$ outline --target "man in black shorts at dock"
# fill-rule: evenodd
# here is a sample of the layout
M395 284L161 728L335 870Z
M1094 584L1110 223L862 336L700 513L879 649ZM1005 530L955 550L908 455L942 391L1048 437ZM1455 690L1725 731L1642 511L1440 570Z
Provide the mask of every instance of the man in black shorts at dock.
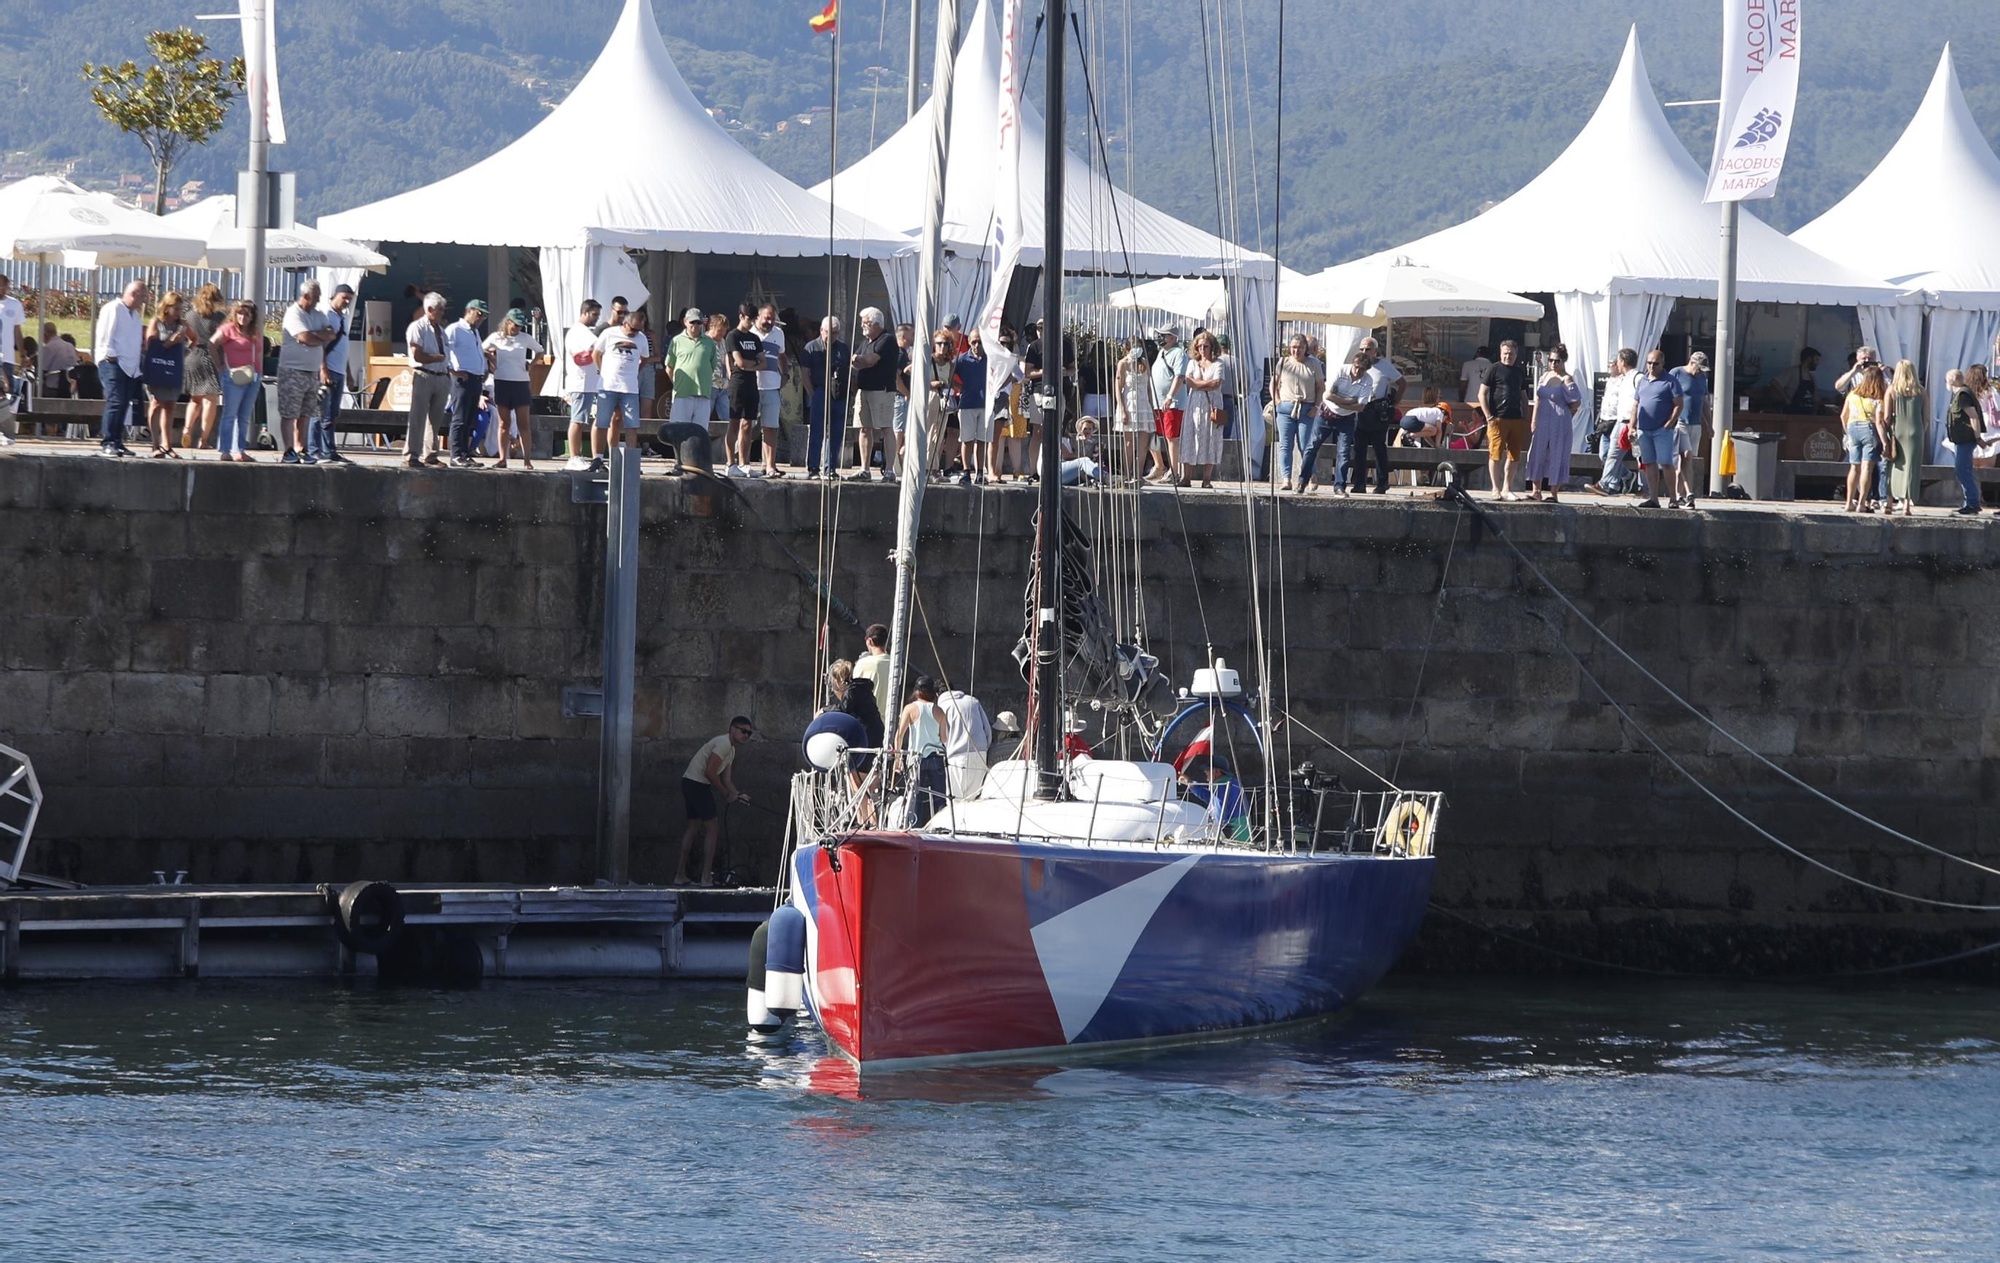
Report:
M719 793L723 805L749 800L734 787L731 771L737 747L750 739L754 732L750 718L741 715L732 719L728 731L708 741L696 753L683 773L682 786L687 819L673 885L688 885L688 859L698 831L704 835L700 885L711 885L720 824Z
M753 465L752 442L759 438L760 391L758 377L764 354L763 338L754 327L760 309L754 302L741 303L738 326L726 335L722 348L729 370L729 400L734 429L733 442L728 444L726 474L730 477L760 476L746 473Z

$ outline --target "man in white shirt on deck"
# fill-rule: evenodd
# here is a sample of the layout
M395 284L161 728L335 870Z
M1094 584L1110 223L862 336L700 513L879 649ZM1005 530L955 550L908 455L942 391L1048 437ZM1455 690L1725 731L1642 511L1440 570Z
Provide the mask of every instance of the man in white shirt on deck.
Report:
M960 690L950 690L940 695L937 704L947 717L946 748L947 791L952 799L967 799L977 796L983 786L988 770L986 752L993 742L993 729L978 699Z
M563 352L568 358L570 420L567 431L568 471L584 471L603 461L605 435L594 426L601 383L595 352L598 339L597 322L601 307L595 299L586 299L582 304L576 321L565 334ZM591 456L583 456L587 436Z
M1475 356L1462 365L1460 379L1462 390L1462 402L1476 407L1479 403L1480 392L1486 376L1492 365L1490 346L1482 345L1477 348Z
M128 284L120 297L103 304L96 321L93 346L104 396L100 451L106 457L127 457L133 455L123 442L128 413L136 415L143 399L141 383L144 335L141 313L149 294L145 283L136 279Z
M1598 494L1615 495L1626 488L1630 474L1625 462L1625 454L1630 448L1622 432L1631 426L1635 415L1638 355L1635 350L1626 347L1617 353L1602 396L1600 415L1594 431L1602 437L1599 445L1603 463L1603 474L1593 488Z
M410 469L444 464L439 452L440 433L445 429L452 377L448 369L444 314L447 304L443 295L434 291L424 296L422 313L406 327L406 357L411 369L410 400L404 450L405 463Z

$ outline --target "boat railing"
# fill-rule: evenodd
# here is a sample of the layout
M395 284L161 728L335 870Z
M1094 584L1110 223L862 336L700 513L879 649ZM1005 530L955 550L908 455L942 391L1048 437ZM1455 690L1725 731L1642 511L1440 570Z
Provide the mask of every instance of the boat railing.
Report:
M32 838L43 797L31 760L24 753L0 744L0 889L18 881L27 850Z
M894 758L880 750L849 749L840 763L829 770L812 769L796 772L792 779L791 810L796 836L804 843L812 843L853 830L882 827L886 822L890 796L887 772Z
M1267 849L1308 854L1339 853L1421 858L1431 855L1444 795L1433 791L1350 791L1335 785L1282 783L1274 790L1259 786L1244 792L1243 832L1265 834Z

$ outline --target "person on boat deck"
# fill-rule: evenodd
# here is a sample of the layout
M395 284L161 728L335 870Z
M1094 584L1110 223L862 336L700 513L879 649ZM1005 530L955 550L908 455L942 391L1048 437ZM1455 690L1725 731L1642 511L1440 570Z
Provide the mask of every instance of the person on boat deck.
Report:
M989 768L992 763L1016 758L1021 745L1022 730L1018 717L1011 710L1001 710L992 721L992 743L987 752Z
M864 652L855 661L853 673L854 678L869 681L879 689L880 673L887 668L889 659L887 648L888 629L885 624L876 623L868 626L864 634Z
M947 716L946 740L947 786L952 799L975 798L983 787L987 770L987 751L993 741L993 729L979 700L965 691L953 689L943 692L937 703Z
M910 700L902 710L892 746L901 752L909 769L907 827L918 828L944 807L947 796L946 744L944 735L948 721L946 713L937 701L939 687L931 677L919 676L914 685Z
M842 658L830 664L826 677L828 692L825 706L807 727L801 739L801 750L810 764L810 743L815 736L829 732L839 737L850 750L872 749L868 730L862 720L848 711L845 705L847 695L852 685L852 663ZM849 754L847 761L849 788L858 791L863 785L865 774L872 765L872 756L867 754ZM870 691L872 708L872 687L863 683Z
M720 813L715 794L721 792L725 805L750 800L733 786L732 766L737 748L755 734L750 718L739 715L732 719L727 732L709 740L696 753L683 773L682 788L688 822L683 834L673 885L688 885L688 859L698 831L703 835L703 848L700 884L712 885L714 861L720 826Z

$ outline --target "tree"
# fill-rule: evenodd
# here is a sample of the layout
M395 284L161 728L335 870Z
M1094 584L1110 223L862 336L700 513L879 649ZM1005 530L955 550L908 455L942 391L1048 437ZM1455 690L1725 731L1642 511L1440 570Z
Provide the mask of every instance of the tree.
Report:
M206 38L185 27L150 33L145 39L155 62L142 69L130 59L116 66L85 64L81 70L93 101L107 121L138 138L152 160L156 175L154 214L164 214L167 180L174 166L191 145L205 145L222 127L230 102L243 92L247 69L241 56L227 62L206 56L209 50Z

